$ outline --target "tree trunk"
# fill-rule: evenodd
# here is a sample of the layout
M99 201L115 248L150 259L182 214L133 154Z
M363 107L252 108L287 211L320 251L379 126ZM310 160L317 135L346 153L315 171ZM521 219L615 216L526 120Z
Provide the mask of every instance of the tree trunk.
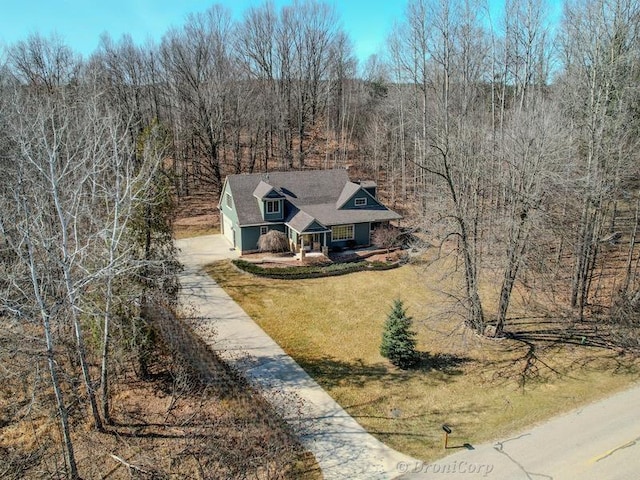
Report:
M640 196L639 194L636 204L634 219L634 225L629 244L629 249L625 269L625 280L622 289L622 291L626 294L635 280L635 271L632 271L633 260L634 256L638 226L640 219Z
M507 312L509 307L512 291L518 273L520 262L525 250L526 242L526 234L524 239L523 237L524 229L527 216L527 212L521 212L520 221L516 229L515 236L512 236L509 247L509 252L500 294L496 324L495 337L501 336L505 330Z

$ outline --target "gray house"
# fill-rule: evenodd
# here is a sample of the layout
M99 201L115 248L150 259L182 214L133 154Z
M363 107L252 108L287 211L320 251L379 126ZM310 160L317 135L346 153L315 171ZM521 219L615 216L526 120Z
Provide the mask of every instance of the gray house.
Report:
M222 233L234 247L242 253L257 251L258 238L273 228L286 234L292 251L317 251L370 245L372 231L376 226L400 219L400 215L386 208L376 197L376 182L364 181L355 183L350 181L346 170L328 170L296 171L230 175L226 178L219 204Z

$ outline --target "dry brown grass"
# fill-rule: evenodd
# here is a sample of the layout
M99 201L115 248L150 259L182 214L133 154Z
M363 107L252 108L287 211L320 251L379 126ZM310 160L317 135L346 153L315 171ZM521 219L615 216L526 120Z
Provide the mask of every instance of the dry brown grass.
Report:
M212 265L209 272L259 325L264 329L352 415L369 431L394 448L424 460L431 460L444 454L441 445L441 424L447 423L453 426L452 444L477 443L500 437L549 418L554 415L624 388L637 380L638 366L635 361L600 347L588 326L571 325L568 320L541 317L543 307L524 297L515 296L511 329L519 338L495 340L478 337L464 328L453 297L448 295L461 280L450 260L443 260L425 268L411 265L384 272L363 272L332 278L293 281L262 279L240 272L226 261ZM395 298L402 299L414 321L423 358L418 369L403 371L392 367L379 353L382 325ZM482 292L489 306L495 304L497 284L482 284Z
M162 348L154 352L149 379L140 381L130 369L122 370L113 386L113 424L103 433L96 432L91 427L82 389L65 384L67 402L71 405L72 435L78 467L82 478L108 478L112 480L139 478L206 479L233 478L279 479L321 478L313 455L305 452L294 436L259 394L218 361L207 362L208 366L216 369L214 382L203 383L185 363ZM30 333L21 335L21 343L15 349L6 334L10 333L19 341L20 334L3 330L0 360L4 376L0 393L0 479L64 478L57 419L43 361L28 354L38 346L38 341L26 342L38 329L32 328ZM64 365L66 373L70 371L69 365ZM132 471L125 463L133 465Z
M220 233L219 216L219 212L217 208L218 197L210 193L199 193L188 197L181 197L177 203L176 218L173 223L174 235L177 239Z

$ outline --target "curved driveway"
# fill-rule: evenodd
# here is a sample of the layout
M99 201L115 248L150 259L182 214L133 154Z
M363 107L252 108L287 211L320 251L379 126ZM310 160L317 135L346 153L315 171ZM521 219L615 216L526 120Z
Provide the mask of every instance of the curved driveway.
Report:
M220 355L261 388L268 399L299 432L303 443L315 455L326 479L364 480L393 478L402 473L402 479L473 479L486 478L494 480L547 479L585 480L618 479L623 480L640 478L640 418L637 411L640 400L640 385L559 417L507 439L461 451L430 463L423 463L407 457L387 447L367 433L283 351L277 346L213 280L201 271L201 267L215 260L237 256L221 235L179 240L185 271L182 278L184 302L196 307L198 317L192 319L192 326Z
M233 366L251 382L258 386L269 401L297 431L304 446L314 454L326 479L362 480L391 479L400 474L404 465L415 465L416 461L388 447L370 435L350 416L228 296L224 290L202 271L202 267L213 261L237 256L222 235L211 235L175 241L181 251L180 259L185 266L181 279L183 304L195 310L190 321L191 326L219 355Z

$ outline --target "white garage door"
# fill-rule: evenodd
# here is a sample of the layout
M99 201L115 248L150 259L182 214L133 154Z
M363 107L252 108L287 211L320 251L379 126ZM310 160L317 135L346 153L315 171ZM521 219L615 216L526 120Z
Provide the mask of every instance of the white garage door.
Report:
M236 246L235 242L233 226L231 219L230 219L223 214L222 213L223 225L223 231L224 235L230 243L231 245Z

